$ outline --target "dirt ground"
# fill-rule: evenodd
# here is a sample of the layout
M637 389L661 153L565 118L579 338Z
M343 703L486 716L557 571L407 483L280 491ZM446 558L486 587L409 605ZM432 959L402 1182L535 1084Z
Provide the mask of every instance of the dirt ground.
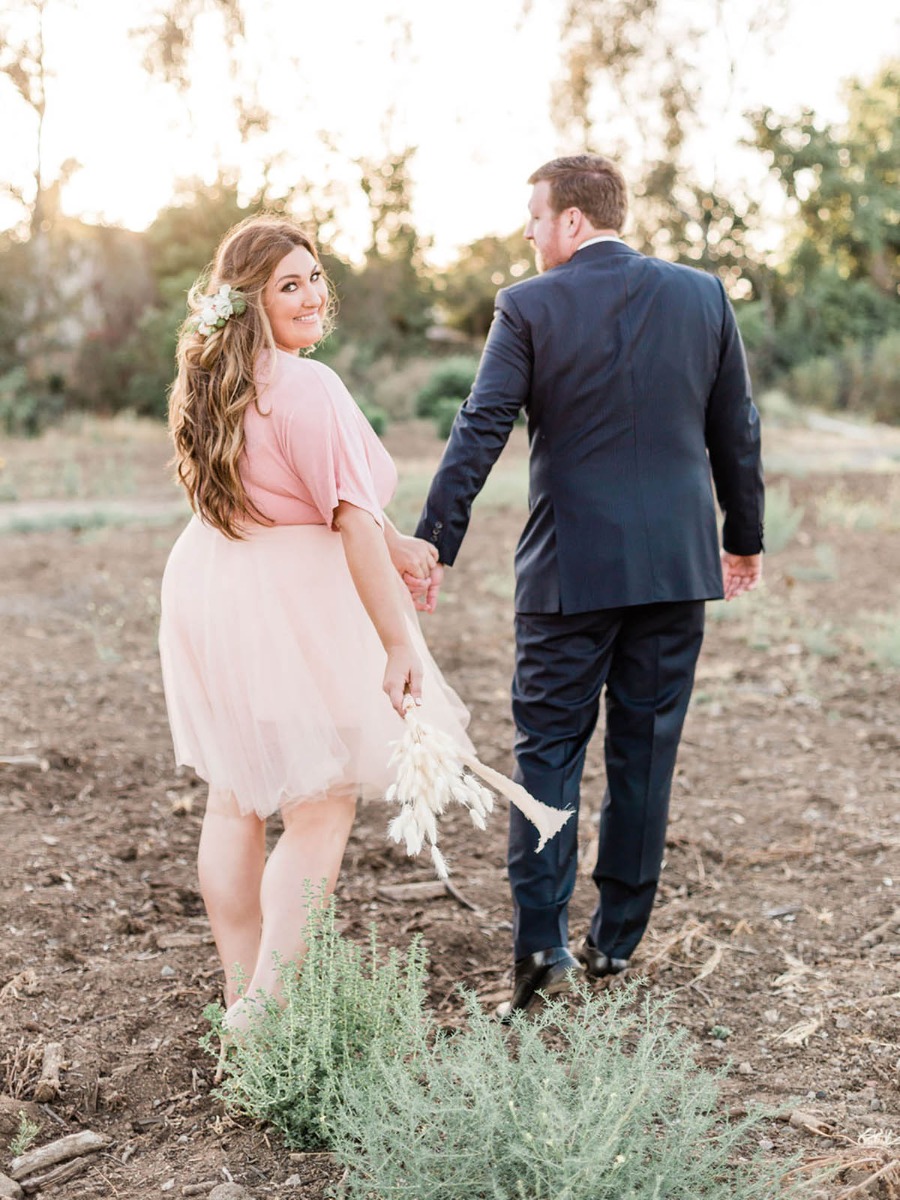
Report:
M220 975L197 886L194 859L203 805L203 786L173 766L155 647L159 582L167 553L183 522L162 470L168 450L161 431L139 430L2 447L0 539L0 755L37 760L0 765L2 940L0 955L0 1172L22 1110L41 1125L36 1144L88 1127L111 1141L54 1193L71 1199L200 1194L231 1178L257 1196L319 1198L338 1173L328 1156L291 1154L257 1127L232 1120L210 1094L214 1064L198 1047L204 1004L219 997ZM765 589L734 604L710 606L707 636L675 781L666 862L653 922L633 964L654 994L670 996L675 1020L689 1030L703 1065L728 1067L722 1104L736 1112L755 1100L783 1111L760 1132L766 1153L833 1159L849 1168L819 1195L899 1196L900 1086L900 450L827 431L774 434L778 462L776 538L803 516L785 548L768 558ZM386 884L431 879L429 864L409 860L385 839L387 811L373 804L360 811L337 894L347 934L362 938L373 919L385 944L403 946L421 930L431 957L430 998L449 1022L460 1016L460 981L492 1006L507 995L510 937L503 812L498 810L486 835L475 838L463 814L447 816L442 842L465 900L391 901L380 892ZM507 482L477 509L465 550L426 633L436 658L473 712L472 734L484 760L503 771L511 770L512 552L521 522L524 441L520 430L497 471ZM580 825L583 867L572 908L572 937L584 931L595 899L589 873L604 774L599 733L588 758ZM440 450L427 428L393 429L386 438L409 485L407 506ZM64 1062L59 1095L44 1104L33 1100L46 1044L61 1043ZM813 438L832 452L816 459Z

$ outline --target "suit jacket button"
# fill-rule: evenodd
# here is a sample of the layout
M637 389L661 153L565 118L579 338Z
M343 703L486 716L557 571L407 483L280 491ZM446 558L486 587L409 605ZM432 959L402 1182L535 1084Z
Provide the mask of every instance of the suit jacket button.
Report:
M434 529L436 533L440 531L443 527L442 523L440 522L435 522L434 527Z

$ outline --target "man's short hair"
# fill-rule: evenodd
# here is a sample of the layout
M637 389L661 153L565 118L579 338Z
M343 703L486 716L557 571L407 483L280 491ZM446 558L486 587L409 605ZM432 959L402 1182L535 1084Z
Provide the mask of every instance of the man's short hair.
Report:
M627 213L627 191L624 177L614 162L600 155L581 154L553 159L543 165L530 176L528 183L532 185L545 180L549 182L550 204L557 215L571 207L578 208L588 219L595 229L611 229L621 233Z

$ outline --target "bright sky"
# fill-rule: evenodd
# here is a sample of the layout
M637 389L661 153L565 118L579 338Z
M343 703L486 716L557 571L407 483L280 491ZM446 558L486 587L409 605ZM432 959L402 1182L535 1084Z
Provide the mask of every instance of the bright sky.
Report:
M289 0L245 0L250 36L263 69L248 64L248 79L259 78L261 98L279 117L268 146L284 158L279 169L285 179L344 177L348 184L345 224L351 241L363 225L363 200L353 185L352 159L415 143L416 217L420 231L433 236L437 261L448 258L454 247L487 233L507 234L524 222L528 173L546 159L573 147L561 145L549 120L549 96L559 68L557 29L563 0L533 0L526 16L524 0L458 0L451 6L417 0L337 0L315 5ZM152 15L152 0L77 0L51 0L45 33L52 72L45 143L49 172L71 156L83 165L64 192L63 207L72 214L143 228L170 198L176 177L214 176L216 161L246 167L225 99L227 68L214 21L207 20L197 30L201 56L190 97L191 114L171 90L149 80L139 67L140 50L127 33ZM708 81L703 93L716 113L697 153L727 172L744 170L732 149L742 133L739 110L766 102L782 112L808 104L830 119L841 118L840 81L853 74L870 75L899 46L898 23L884 0L854 0L851 10L817 0L790 0L790 18L768 53L758 50L743 54L730 113L722 111L727 82L719 32L712 30L706 50ZM8 85L0 80L1 178L27 179L32 128ZM758 9L757 0L727 0L733 32ZM673 0L687 23L713 11L712 0ZM328 156L319 143L323 131L335 141L338 153ZM385 20L385 13L398 14L410 29L405 47L397 20ZM15 212L0 206L0 224L10 224ZM387 135L385 113L394 110Z

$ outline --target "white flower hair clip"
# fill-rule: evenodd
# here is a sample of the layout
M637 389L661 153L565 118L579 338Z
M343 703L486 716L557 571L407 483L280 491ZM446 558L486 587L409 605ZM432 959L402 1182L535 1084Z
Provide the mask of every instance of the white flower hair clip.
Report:
M215 329L222 328L232 315L241 315L247 310L247 302L245 297L227 284L222 284L216 293L203 297L203 305L196 322L196 331L205 338Z

